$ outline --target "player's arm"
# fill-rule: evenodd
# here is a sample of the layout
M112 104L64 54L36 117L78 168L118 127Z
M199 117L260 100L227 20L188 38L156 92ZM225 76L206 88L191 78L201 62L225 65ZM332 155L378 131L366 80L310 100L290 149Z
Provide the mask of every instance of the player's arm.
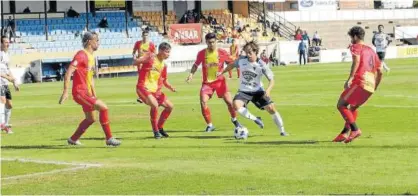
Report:
M95 97L96 97L95 85L95 81L94 78L92 78L91 85L92 96Z
M134 64L139 65L139 64L143 64L149 62L154 56L154 54L150 52L149 53L145 53L147 54L142 56L142 57L134 59Z
M375 41L376 37L375 39L376 33L374 36L373 34L372 43L376 48Z
M196 60L192 67L190 72L186 80L187 83L191 82L193 78L193 76L197 70L199 65L203 62L201 53L199 52L197 56Z
M168 81L167 67L165 67L162 74L163 80L163 84L165 87L173 92L176 92L176 90Z
M59 104L62 104L68 97L68 91L70 83L71 77L76 69L76 67L77 61L73 61L69 66L64 77L64 86L62 95L59 101Z
M13 75L13 74L9 68L8 67L9 73L8 71L9 81L12 82L14 87L16 91L19 91L20 89L16 82L16 80L14 76Z
M382 73L381 69L378 69L377 72L376 81L375 90L377 90L377 89L380 84L382 77Z
M386 47L387 48L390 44L392 41L388 35L387 34L386 39L388 43Z
M220 73L217 75L222 75L226 73L235 68L238 68L239 67L238 62L240 59L238 59L234 61L226 65L228 66Z
M266 96L269 97L270 97L271 92L274 86L274 75L270 68L269 69L268 65L264 64L262 71L266 78L268 79L269 83L267 88L266 89Z
M358 68L360 63L360 55L358 55L352 54L352 58L353 60L350 73L349 77L346 82L344 86L344 88L348 88L350 83L351 83L352 78L353 80L354 75Z
M138 43L135 43L132 53L134 61L138 56L137 54L138 48Z

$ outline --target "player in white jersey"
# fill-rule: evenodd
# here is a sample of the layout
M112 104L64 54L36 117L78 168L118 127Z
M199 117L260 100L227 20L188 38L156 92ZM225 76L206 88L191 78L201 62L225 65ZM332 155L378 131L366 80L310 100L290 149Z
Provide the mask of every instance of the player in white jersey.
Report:
M246 44L243 48L247 55L236 60L234 64L229 64L227 68L221 73L218 75L226 73L234 68L239 68L241 77L240 78L240 84L238 92L234 98L233 104L238 113L244 117L253 121L263 129L264 125L261 120L250 113L246 106L250 101L257 107L262 110L266 110L270 114L271 114L274 122L280 130L280 135L287 136L284 127L282 118L276 109L270 96L274 83L274 76L267 64L257 57L259 50L259 46L253 41ZM263 75L269 80L269 84L266 90L264 90L262 80Z
M10 44L8 38L2 35L1 39L1 43L0 64L0 129L6 131L6 133L13 133L11 129L11 125L9 123L11 115L12 103L12 97L8 85L9 81L13 83L16 91L20 90L17 84L16 85L15 79L9 69L9 61L10 61L8 53L8 49Z
M375 33L372 40L373 45L376 47L376 51L379 58L382 63L383 67L387 73L388 72L390 71L390 68L386 65L384 61L385 57L386 49L391 42L391 40L388 35L383 32L384 28L384 26L382 25L378 25L378 33Z

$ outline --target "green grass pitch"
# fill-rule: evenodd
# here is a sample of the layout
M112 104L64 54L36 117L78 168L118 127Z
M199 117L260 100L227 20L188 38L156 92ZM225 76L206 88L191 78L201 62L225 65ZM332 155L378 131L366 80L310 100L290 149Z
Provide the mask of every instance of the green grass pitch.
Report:
M13 92L14 105L12 122L15 133L11 135L1 134L1 158L17 158L39 160L102 164L97 167L24 178L10 179L6 177L54 170L58 167L26 163L2 161L2 194L216 194L418 194L418 58L389 60L387 64L392 68L391 74L385 74L380 88L359 112L358 123L363 132L362 136L351 144L335 143L330 142L343 127L343 121L335 106L350 68L350 63L320 64L272 68L275 74L275 86L271 96L283 118L289 137L281 137L270 116L250 105L250 111L264 120L266 126L263 131L248 119L238 118L250 130L250 137L245 141L233 139L233 128L224 101L215 98L209 101L213 122L218 131L204 134L205 123L201 115L198 96L202 77L197 73L191 85L184 82L187 73L169 74L169 80L179 92L175 93L164 90L176 107L165 126L171 138L157 140L153 139L149 119L149 107L136 103L136 77L117 78L96 80L98 96L109 106L111 125L114 135L122 140L122 145L117 148L105 147L104 135L98 123L92 125L81 139L83 146L67 146L66 141L83 117L82 109L70 98L62 105L57 104L62 90L62 83L25 84L21 88L21 92ZM228 81L231 92L235 94L238 85L237 78Z

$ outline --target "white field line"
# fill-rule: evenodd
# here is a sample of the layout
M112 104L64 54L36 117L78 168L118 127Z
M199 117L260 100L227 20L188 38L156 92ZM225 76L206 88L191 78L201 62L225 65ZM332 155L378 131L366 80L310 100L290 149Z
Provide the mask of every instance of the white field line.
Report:
M30 178L40 176L49 175L53 174L79 170L83 169L87 169L93 167L99 167L102 165L100 164L80 163L76 163L57 161L51 161L35 160L31 159L11 158L1 158L2 161L12 161L27 162L45 164L66 165L73 166L77 166L75 167L53 170L51 171L34 173L30 174L20 175L1 178L2 182L4 180L12 180L26 178ZM5 182L7 183L3 183L1 184L5 185L10 183Z
M60 105L56 104L58 105L46 105L38 106L40 105L30 106L23 106L12 108L15 110L23 109L36 108L41 108L39 109L46 108L80 108L80 106L76 105L64 106ZM276 106L292 106L313 107L334 107L337 105L325 104L293 104L279 103L275 103ZM409 105L411 106L403 105L381 105L367 104L362 107L366 107L387 108L418 108L418 105ZM130 103L132 104L107 104L110 108L115 107L144 107L147 105L143 104L136 104ZM180 103L176 103L175 101L174 105L198 105L198 103L185 103L187 102ZM211 103L210 100L208 106L213 105L223 105L226 103L221 102L217 102ZM120 102L123 103L128 103L126 102Z

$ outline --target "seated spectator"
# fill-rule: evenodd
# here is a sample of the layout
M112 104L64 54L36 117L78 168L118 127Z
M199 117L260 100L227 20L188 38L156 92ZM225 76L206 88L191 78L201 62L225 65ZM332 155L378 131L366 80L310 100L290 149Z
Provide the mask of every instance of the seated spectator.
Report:
M211 23L212 25L212 22L214 19L212 15L212 13L209 13L208 17L207 18L207 19L210 25Z
M71 7L73 6L70 6L69 10L67 12L67 16L72 18L76 17L77 18L81 15Z
M279 34L279 25L275 22L273 22L271 28L271 29L274 34L274 35Z
M189 10L187 14L187 23L195 23L195 19L196 19L192 11Z
M320 36L317 31L316 31L313 36L313 40L312 38L313 44L315 44L315 46L319 46L317 45L321 46L322 44L322 38L321 40Z
M297 31L297 34L295 36L295 40L302 40L302 36L301 31L302 30Z
M107 19L108 18L104 17L103 18L98 25L100 28L108 28L109 27L108 24Z
M31 13L31 11L29 7L30 6L26 7L23 11L23 13Z
M309 36L308 35L306 31L304 31L302 36L302 40L304 40L309 47L311 45Z

